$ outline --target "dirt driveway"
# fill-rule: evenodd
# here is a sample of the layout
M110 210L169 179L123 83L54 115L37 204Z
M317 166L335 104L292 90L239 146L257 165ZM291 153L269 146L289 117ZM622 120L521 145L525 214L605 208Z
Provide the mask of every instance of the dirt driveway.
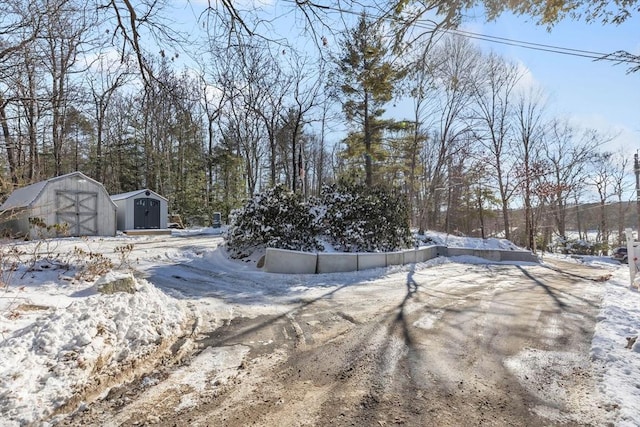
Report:
M184 274L202 287L209 277L209 296L189 297L204 318L194 354L181 366L160 368L136 382L111 391L108 396L63 421L61 425L274 426L380 426L397 425L420 426L461 426L606 425L614 416L599 399L597 390L598 372L588 357L603 284L600 280L607 272L571 264L546 262L542 265L483 265L448 263L410 268L379 277L364 276L362 280L344 286L334 282L314 295L302 293L273 313L262 310L252 314L245 308L240 317L220 314L225 304L240 310L242 287L233 295L216 291L216 283L222 283L219 273L199 271L199 279L193 278L194 266L185 266ZM173 269L172 275L148 274L153 282L171 288L171 282L180 279ZM227 283L240 284L241 277L228 277Z

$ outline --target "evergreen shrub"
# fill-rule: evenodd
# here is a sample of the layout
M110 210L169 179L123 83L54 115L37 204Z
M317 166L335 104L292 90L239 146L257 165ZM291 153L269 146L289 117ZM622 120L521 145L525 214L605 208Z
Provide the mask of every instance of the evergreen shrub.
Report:
M348 252L382 252L398 250L412 246L412 237L409 227L408 214L405 197L398 192L382 187L369 187L359 184L341 183L325 187L322 192L321 204L324 208L323 231L326 237L337 250Z
M230 225L226 235L226 244L231 256L235 258L241 258L251 255L255 250L268 247L306 251L322 250L321 239L331 243L336 250L347 252L367 252L390 251L411 247L412 241L405 199L400 193L381 187L370 188L363 185L342 183L324 187L320 198L307 204L299 194L290 192L283 186L276 186L254 196L243 208L233 211L230 217Z
M256 249L268 247L295 250L309 251L322 249L316 238L316 219L309 208L303 201L301 195L291 192L283 186L279 185L257 194L242 208L232 211L230 217L230 223L226 236L226 242L230 255L235 258L241 258L251 255Z
M561 248L561 252L565 254L584 255L593 255L598 249L597 245L593 243L584 240L574 239L568 239L563 242L563 244Z

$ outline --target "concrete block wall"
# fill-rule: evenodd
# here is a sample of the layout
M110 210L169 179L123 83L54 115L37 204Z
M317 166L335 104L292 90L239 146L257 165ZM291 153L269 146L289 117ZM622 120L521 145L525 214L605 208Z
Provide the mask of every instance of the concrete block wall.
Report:
M504 261L530 262L539 263L540 261L537 255L533 254L532 252L526 251L501 251L501 260Z
M501 261L500 250L488 250L465 248L448 248L447 250L448 256L473 256L482 258L497 262Z
M265 271L273 273L300 274L315 274L317 269L317 253L312 253L286 250L271 248L267 248L265 258Z
M531 252L527 251L497 250L462 248L444 248L444 255L448 257L469 255L470 256L474 256L498 262L502 261L523 262L540 262L537 256Z
M382 268L387 266L409 264L428 261L439 256L474 256L497 262L503 261L528 262L539 262L538 257L530 252L524 251L489 250L465 248L448 248L444 246L431 246L417 249L384 253L311 253L270 248L266 250L265 271L274 273L297 274L309 274L357 271L374 268Z
M358 265L358 270L363 270L375 268L383 268L387 266L386 253L357 253Z
M326 273L343 272L358 271L358 253L318 253L316 273Z
M445 246L436 245L422 248L420 249L423 253L423 258L418 262L424 262L439 256L448 256L447 249L449 249Z
M386 262L387 266L399 265L403 265L404 261L404 255L402 251L399 251L395 252L387 252L386 255Z
M413 249L415 250L407 250L403 251L403 264L412 264L416 263L418 249Z

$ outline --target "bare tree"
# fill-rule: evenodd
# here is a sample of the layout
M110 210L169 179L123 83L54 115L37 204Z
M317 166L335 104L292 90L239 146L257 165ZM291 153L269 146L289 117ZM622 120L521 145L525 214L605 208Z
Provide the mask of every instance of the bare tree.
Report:
M43 90L42 75L42 69L37 65L40 61L31 45L24 48L18 73L14 80L15 84L16 94L18 99L17 103L22 111L21 116L24 117L24 123L27 142L27 153L18 156L18 162L19 168L23 170L21 174L22 178L30 182L38 180L41 175L39 153L39 147L37 134L43 105L40 95ZM25 150L22 147L18 146L19 151Z
M522 195L525 220L524 244L529 249L535 252L536 248L535 236L536 232L535 216L533 200L535 195L535 185L538 179L546 173L545 164L540 160L539 152L544 134L543 114L545 105L541 90L531 89L527 92L521 93L517 101L516 107L517 151L519 158L517 165L517 173L518 187Z
M142 81L147 84L155 79L154 68L154 59L156 55L169 59L179 56L179 51L189 52L194 44L175 24L173 16L173 3L167 0L138 0L134 2L130 0L107 0L96 2L95 7L101 26L111 37L111 44L117 48L123 61L132 56L136 60ZM160 78L156 83L162 83ZM155 48L156 52L149 52Z
M612 165L611 175L613 190L617 203L617 216L616 220L617 230L617 244L623 244L626 239L624 234L625 222L625 213L632 206L623 202L623 195L628 191L634 189L633 180L629 180L630 172L630 161L624 152L621 150L614 153L612 157Z
M67 130L67 110L71 104L74 93L79 93L78 88L72 88L72 75L77 72L78 57L89 42L89 34L95 23L95 14L86 8L86 4L81 0L57 0L53 2L45 2L51 11L43 25L41 46L43 57L46 61L45 65L50 80L49 107L51 111L51 140L55 176L63 174L63 146Z
M107 111L113 98L114 94L130 80L131 76L127 62L113 62L107 57L100 55L87 74L87 82L93 102L93 119L95 123L96 131L94 169L93 176L100 181L104 181L104 158L103 154L104 140L104 131Z
M572 193L582 186L589 172L589 165L597 154L599 147L608 140L594 130L587 130L581 131L572 126L565 120L555 119L550 123L542 149L544 157L550 166L550 173L545 181L545 187L544 192L548 199L556 231L561 238L566 239L566 225L568 210L568 202Z
M432 185L430 187L431 191L427 192L427 188L420 188L425 186L425 180L418 179L426 175L427 165L422 160L421 156L429 142L429 129L434 126L437 107L437 94L435 70L445 57L436 55L431 45L426 45L412 51L414 58L410 60L409 70L406 80L405 89L413 103L412 114L412 122L410 140L410 151L408 189L408 206L410 210L412 223L417 225L421 234L427 226L427 204L424 199L426 194L433 194Z
M200 75L200 80L202 97L201 100L206 118L207 175L208 182L207 189L207 203L211 206L213 203L215 195L213 190L215 186L215 175L214 171L217 157L215 149L216 145L216 138L219 134L216 133L216 127L218 126L230 89L228 85L222 84L222 78L216 75L211 76L210 81L204 70Z
M291 128L291 158L292 172L291 189L295 192L299 186L298 183L302 185L301 191L306 194L307 189L304 185L304 179L306 172L304 148L300 143L300 138L304 125L310 123L311 119L309 112L321 102L320 92L324 84L322 63L311 63L304 57L295 55L290 65L292 72L292 103L286 115L281 115L284 124Z
M507 62L493 53L483 59L479 69L480 78L476 82L473 89L474 95L474 128L477 138L485 150L482 157L487 163L493 173L498 192L500 196L505 238L510 239L511 227L509 206L516 188L512 180L513 168L515 164L514 152L511 148L513 127L513 95L518 83L522 77L522 73L515 64Z
M234 87L234 98L261 121L263 129L266 135L269 152L269 180L271 186L279 182L278 159L279 161L277 134L282 125L282 115L285 108L285 101L292 88L292 79L266 45L245 43L239 37L240 42L236 51L237 65L236 72L229 76L228 84Z
M436 226L440 213L439 203L443 194L449 202L456 183L446 181L454 157L461 155L467 141L466 136L470 131L468 119L470 115L469 108L471 104L474 84L473 80L477 75L474 71L479 63L479 51L466 39L459 37L446 37L433 55L439 58L433 71L435 77L434 82L438 90L432 113L434 128L425 146L427 166L425 170L425 181L428 183L424 200L426 206L427 228ZM452 223L448 219L447 224Z
M22 78L24 71L22 67L26 65L26 75L29 80L28 86L32 92L35 86L34 75L33 46L41 34L43 21L50 10L42 5L29 1L17 0L8 0L0 3L0 61L0 87L4 88L0 93L0 126L6 152L7 163L11 182L15 185L23 177L20 150L20 136L13 133L9 121L11 106L15 108L14 112L17 116L20 103L28 104L32 113L26 118L33 124L35 113L35 107L36 97L35 93L20 93ZM31 180L35 174L36 155L35 142L35 130L30 127L29 138L31 154L30 163L27 174L27 179Z
M606 207L614 193L614 180L612 174L613 153L609 152L604 152L597 155L593 160L593 168L586 181L595 189L598 199L598 232L596 240L601 246L602 250L608 251L609 232L607 218Z

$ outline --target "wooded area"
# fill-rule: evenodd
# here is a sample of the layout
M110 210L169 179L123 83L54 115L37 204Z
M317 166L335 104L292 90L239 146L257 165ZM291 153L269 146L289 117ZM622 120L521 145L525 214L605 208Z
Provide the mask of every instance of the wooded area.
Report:
M259 13L248 15L226 2L209 6L193 18L191 33L171 18L170 2L65 0L3 0L0 4L0 94L1 157L0 200L4 200L14 188L77 170L103 183L111 195L147 187L169 199L169 210L195 223L209 224L213 211L221 211L225 217L257 191L283 183L306 198L320 194L321 186L340 180L400 188L407 197L412 227L481 236L500 235L529 248L548 245L552 236L566 236L569 229L597 230L597 242L608 242L612 232L616 238L629 218L627 208L612 216L607 208L612 202L625 202L632 187L632 167L622 153L605 152L601 146L613 137L572 123L571 118L554 116L545 92L528 81L525 69L491 52L483 52L464 36L448 34L437 25L429 25L398 7L393 17L378 7L354 14L339 10L344 32L329 24L325 9L291 3L289 14L303 24L307 42L295 43L253 30L261 23ZM575 207L590 202L597 215L580 217ZM442 29L457 22L456 13L442 15Z

